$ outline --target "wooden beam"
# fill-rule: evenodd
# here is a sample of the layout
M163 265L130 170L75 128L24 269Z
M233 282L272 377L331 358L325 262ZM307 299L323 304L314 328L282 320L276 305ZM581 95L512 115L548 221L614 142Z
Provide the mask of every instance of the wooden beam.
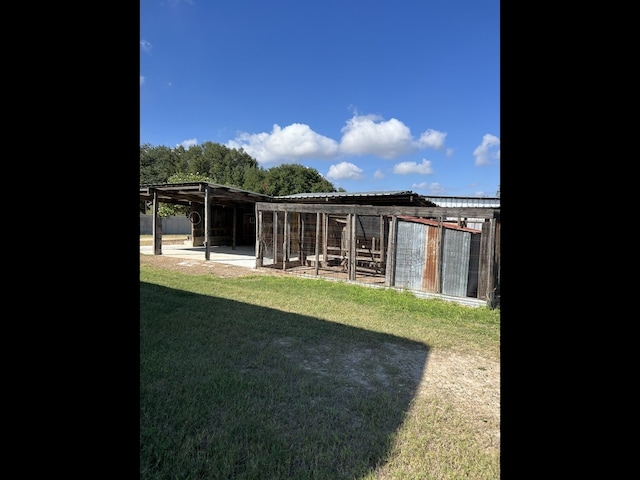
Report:
M232 250L236 250L236 242L237 232L236 234L237 228L237 209L234 205L233 210L233 217L232 224L233 222L232 239Z
M349 259L348 261L349 265L348 276L349 280L356 281L356 267L357 263L356 258L356 226L357 214L348 214L348 223L349 227L348 232L349 233L348 237Z
M210 260L210 239L209 234L211 222L210 215L211 217L210 206L210 197L209 186L207 185L204 189L204 200L205 198L204 207L204 236L205 256L205 260Z
M255 207L259 210L299 212L304 213L324 213L338 215L356 214L361 215L403 215L427 218L455 218L460 217L485 219L492 218L499 218L500 208L472 207L418 207L396 206L373 206L349 204L295 204L275 203L257 202Z
M389 232L389 236L387 252L387 270L388 274L386 275L385 286L390 287L395 286L395 270L397 250L396 246L397 224L397 216L393 215L391 217Z
M278 215L276 211L272 211L273 219L272 224L273 232L273 263L274 267L277 263L278 239L278 231L277 227L278 221Z
M282 257L283 259L283 263L282 267L284 271L286 268L286 263L288 259L289 250L288 247L289 240L288 217L288 211L284 211L283 232L283 253Z
M153 245L154 255L162 255L162 220L158 213L159 204L157 192L154 189L153 194Z
M263 241L263 211L256 212L257 226L255 244L256 264L256 268L259 268L263 266L263 256L264 254L262 245Z
M319 262L320 240L320 231L321 219L321 215L318 211L316 214L316 221L315 244L315 274L318 275L319 273ZM323 257L323 261L326 262L326 253ZM326 248L326 241L325 246Z

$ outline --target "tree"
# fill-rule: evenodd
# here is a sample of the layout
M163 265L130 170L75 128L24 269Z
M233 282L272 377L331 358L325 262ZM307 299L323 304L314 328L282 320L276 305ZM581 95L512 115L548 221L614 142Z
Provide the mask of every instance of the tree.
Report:
M308 193L337 192L332 183L328 181L315 169L298 164L284 164L267 169L264 181L265 185L264 190L257 193L264 193L273 196L279 196L300 193Z
M145 184L166 183L171 175L183 170L184 166L181 161L181 155L179 150L175 150L165 146L154 147L149 144L144 144L140 146L140 184Z
M259 193L276 196L300 193L311 193L345 191L342 188L338 190L315 169L298 164L285 164L267 169L260 167L257 161L241 148L233 149L223 145L208 141L198 145L191 146L187 149L181 146L172 149L165 146L156 147L146 144L140 146L140 184L170 183L194 181L206 181L212 183L235 187Z

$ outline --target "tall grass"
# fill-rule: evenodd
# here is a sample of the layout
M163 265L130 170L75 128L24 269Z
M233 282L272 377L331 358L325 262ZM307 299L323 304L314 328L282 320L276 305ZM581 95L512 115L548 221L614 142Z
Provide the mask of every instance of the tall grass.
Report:
M496 360L499 355L499 311L415 298L411 294L340 283L283 276L248 276L235 279L186 275L141 264L140 287L140 477L146 479L322 479L459 478L492 479L499 478L499 448L487 449L475 425L442 395L418 394L430 352L437 349L480 355Z

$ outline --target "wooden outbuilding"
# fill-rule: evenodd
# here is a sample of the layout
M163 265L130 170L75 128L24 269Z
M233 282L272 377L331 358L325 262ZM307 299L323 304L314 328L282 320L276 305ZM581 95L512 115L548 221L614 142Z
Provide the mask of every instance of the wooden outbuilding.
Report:
M500 207L442 207L425 197L410 191L308 193L275 197L206 182L190 182L174 184L140 185L140 200L154 211L154 254L161 254L161 221L156 214L160 202L190 207L193 246L205 246L205 259L210 260L209 247L213 245L240 245L255 244L256 268L278 268L291 273L329 278L390 288L405 289L428 296L467 300L470 304L495 303L495 291L499 290L500 252ZM474 219L474 228L465 228L466 219Z

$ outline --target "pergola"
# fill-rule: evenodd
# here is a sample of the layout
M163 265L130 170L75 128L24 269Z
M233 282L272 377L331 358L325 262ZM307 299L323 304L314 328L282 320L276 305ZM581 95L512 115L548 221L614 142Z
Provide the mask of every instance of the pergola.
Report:
M238 188L205 182L184 182L186 183L156 184L140 185L140 202L148 202L152 203L153 221L153 240L154 254L158 255L162 254L161 245L161 223L158 216L159 202L185 206L204 205L204 236L205 256L206 260L210 260L210 242L209 233L211 229L210 205L219 205L232 208L234 212L234 234L232 248L235 249L236 242L235 237L235 227L237 220L237 207L255 209L255 203L261 201L271 201L272 197Z

